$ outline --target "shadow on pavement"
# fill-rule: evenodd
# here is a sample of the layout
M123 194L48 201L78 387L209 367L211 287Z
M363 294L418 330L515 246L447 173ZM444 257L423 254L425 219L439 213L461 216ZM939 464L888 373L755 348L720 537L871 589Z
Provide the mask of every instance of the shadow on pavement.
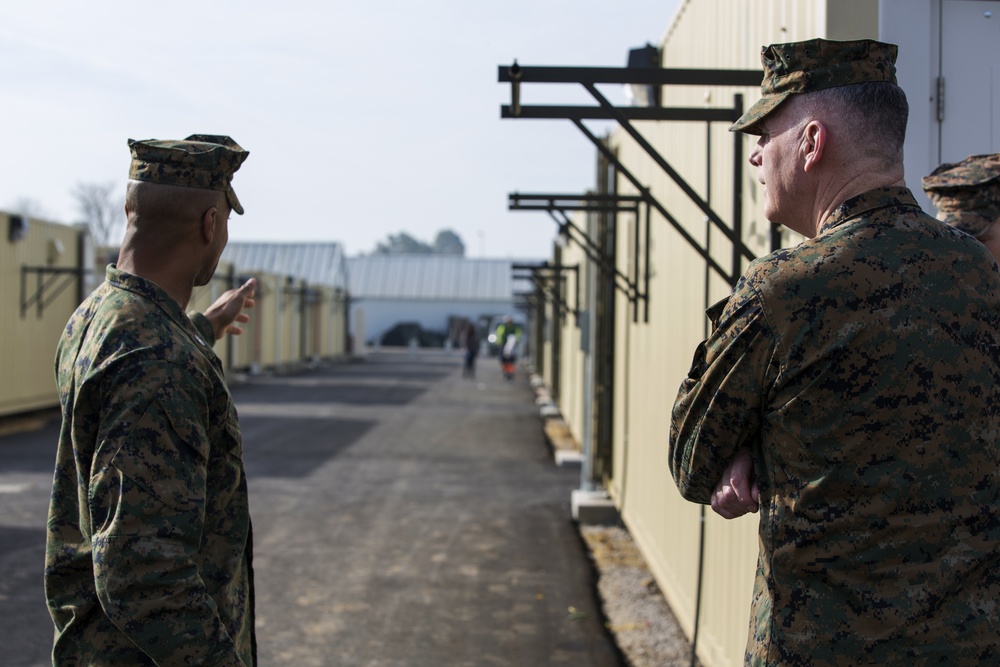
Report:
M0 562L5 558L16 552L27 549L39 549L44 552L44 546L46 538L44 529L14 527L6 526L0 526ZM0 579L0 591L3 587L3 579ZM5 576L9 573L5 569Z
M49 411L32 418L31 422L21 427L13 426L10 433L0 436L0 451L2 455L0 470L5 473L42 473L51 474L54 468L59 432L59 412Z
M303 477L312 473L319 467L340 454L368 432L377 423L373 421L342 419L323 419L297 418L293 429L287 421L271 417L240 417L244 446L244 462L248 476Z
M52 645L53 625L47 610L41 580L45 547L45 528L28 528L4 526L0 528L0 586L0 618L4 619L0 633L0 662L7 667L39 667L50 663L49 654Z
M274 384L251 384L240 387L233 393L238 409L240 404L246 402L277 404L299 403L306 404L324 403L350 405L389 405L396 406L408 404L426 392L426 386L413 386L382 384L346 384L341 382L333 385L320 384L297 386L285 384L276 392Z

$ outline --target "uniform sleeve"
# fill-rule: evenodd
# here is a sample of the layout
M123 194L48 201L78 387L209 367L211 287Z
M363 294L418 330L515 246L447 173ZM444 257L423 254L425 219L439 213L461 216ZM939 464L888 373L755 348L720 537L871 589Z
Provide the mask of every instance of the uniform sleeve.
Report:
M217 342L214 329L210 320L204 314L197 312L192 312L187 315L210 348Z
M768 375L774 353L774 340L754 293L741 284L734 293L719 317L712 335L697 347L688 377L682 382L673 408L668 452L673 477L683 497L692 501L707 504L711 502L711 495L724 470L739 448L757 445L768 388ZM713 307L708 314L715 320L719 307Z
M201 545L204 528L210 446L206 431L207 399L202 388L189 371L160 361L112 374L104 391L108 417L102 425L101 462L92 472L90 506L93 528L93 559L97 593L107 617L158 665L243 665L202 580L195 557Z

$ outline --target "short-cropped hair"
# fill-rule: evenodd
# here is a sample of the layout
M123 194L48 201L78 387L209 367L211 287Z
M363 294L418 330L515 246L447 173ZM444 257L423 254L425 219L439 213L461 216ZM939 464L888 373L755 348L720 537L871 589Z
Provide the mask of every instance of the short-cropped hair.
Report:
M898 86L889 82L868 82L835 87L803 94L808 96L810 104L841 114L846 125L856 132L856 139L870 150L889 160L901 160L908 116L908 104L904 91Z

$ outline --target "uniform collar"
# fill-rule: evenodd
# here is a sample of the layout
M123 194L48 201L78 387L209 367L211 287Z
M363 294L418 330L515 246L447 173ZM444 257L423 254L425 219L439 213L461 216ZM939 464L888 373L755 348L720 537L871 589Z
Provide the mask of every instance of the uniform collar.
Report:
M832 212L821 225L820 233L828 231L864 214L880 209L896 206L908 206L921 209L908 188L901 186L890 186L871 190L847 199Z
M203 340L179 304L161 288L153 282L147 279L118 269L115 265L111 264L106 267L106 279L108 283L117 288L126 290L138 295L154 303L173 321L182 328L195 340L203 346L209 347L207 343Z

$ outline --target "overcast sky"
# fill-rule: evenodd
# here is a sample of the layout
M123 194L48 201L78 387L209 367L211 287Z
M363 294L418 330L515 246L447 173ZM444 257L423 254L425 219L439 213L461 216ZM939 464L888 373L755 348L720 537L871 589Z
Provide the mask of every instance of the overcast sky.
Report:
M546 214L507 211L509 192L582 192L594 185L595 148L569 121L500 120L500 105L509 103L509 85L497 83L497 67L517 59L521 65L625 66L629 49L660 41L675 14L680 0L508 0L501 2L446 0L270 0L174 0L168 3L104 0L81 2L34 0L0 5L0 133L0 208L9 210L26 201L45 218L70 224L80 219L71 192L77 183L115 183L123 195L129 160L127 139L181 138L194 133L228 134L251 153L233 182L247 215L233 216L229 234L233 240L340 241L350 256L371 252L379 241L402 231L430 243L440 229L452 229L465 241L467 257L549 257L556 226ZM577 88L524 86L523 103L591 103ZM625 100L617 85L603 91L617 103ZM610 126L591 123L598 133Z

